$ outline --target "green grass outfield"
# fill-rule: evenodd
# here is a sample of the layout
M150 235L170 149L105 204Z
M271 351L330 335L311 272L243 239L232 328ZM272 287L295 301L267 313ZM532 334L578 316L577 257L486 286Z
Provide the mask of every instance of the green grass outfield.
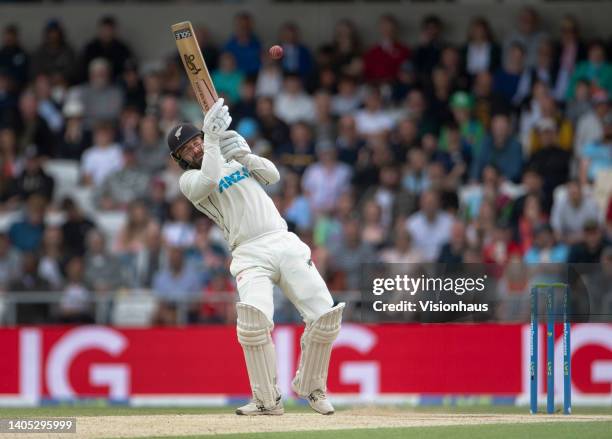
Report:
M572 416L554 415L554 420L537 423L465 425L391 428L332 430L227 434L220 434L213 436L222 439L306 439L315 437L319 439L481 439L612 439L612 421L604 420L600 421L568 422ZM231 414L234 410L230 407L210 408L139 408L91 404L80 405L51 406L36 408L0 408L0 418L67 417L77 417L181 415ZM528 407L474 405L470 406L408 407L391 406L392 410L398 410L407 415L429 414L520 415L528 415ZM573 415L605 415L612 416L612 407L576 407ZM212 439L210 435L188 435L178 436L153 436L146 439ZM292 405L286 408L288 413L309 413L310 409L306 406ZM361 412L367 412L367 408L360 408ZM372 407L373 412L382 407ZM343 409L339 408L338 413L342 413ZM73 437L78 439L78 434Z

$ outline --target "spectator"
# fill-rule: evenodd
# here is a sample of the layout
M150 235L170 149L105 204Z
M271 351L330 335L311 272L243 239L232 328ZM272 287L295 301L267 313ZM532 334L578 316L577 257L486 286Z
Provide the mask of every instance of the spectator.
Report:
M544 182L542 177L535 168L530 167L526 167L522 176L522 186L524 190L524 193L516 198L512 204L511 221L512 224L517 225L519 220L524 214L525 204L528 197L532 196L538 199L544 212L551 212L552 198L548 198L543 189ZM554 229L555 227L554 221L551 221Z
M139 128L139 136L140 141L135 151L137 168L150 175L160 172L165 166L168 156L168 152L158 124L158 119L153 115L147 115L140 119Z
M121 111L123 103L123 94L121 89L112 83L111 67L108 61L103 58L94 58L89 65L89 81L72 89L67 99L76 99L83 103L84 109L84 120L86 128L92 128L99 122L105 120L114 121L118 121Z
M89 133L85 128L83 119L84 113L84 107L82 103L75 99L65 102L63 109L63 115L65 119L65 124L63 133L59 141L58 152L57 154L58 158L74 160L80 160L84 151L91 143L91 137Z
M608 94L612 93L612 64L609 63L606 58L605 45L600 41L594 41L589 46L587 60L580 62L576 67L567 90L567 99L574 98L576 82L582 79L588 80L592 87L597 87L605 90Z
M525 58L525 48L518 43L514 43L508 47L508 54L502 67L498 69L494 76L493 87L493 91L503 97L507 102L516 107L520 105L525 97L527 97L531 88L531 75L530 70L527 66Z
M137 110L140 115L146 111L146 92L143 81L140 76L138 66L133 58L125 61L125 62L119 83L123 92L126 107L138 109Z
M85 254L84 263L85 270L84 275L85 284L91 288L95 295L104 298L115 291L119 288L127 285L125 271L126 267L123 266L119 258L109 252L106 245L106 240L103 234L99 231L95 229L91 229L87 234L86 240L87 246L87 250Z
M373 198L364 202L361 210L362 220L362 225L361 240L376 249L380 249L386 241L387 235L387 227L384 226L382 219L382 209Z
M19 165L16 151L17 147L17 143L15 131L10 128L0 128L0 201L2 201L2 210L13 207L11 203L7 203L12 195L12 186L13 178L19 173Z
M0 231L0 292L5 292L9 286L9 283L20 277L21 261L21 255L11 244L9 237L6 233Z
M33 91L38 103L38 114L44 119L54 136L56 136L62 131L64 123L61 111L61 98L56 98L51 95L51 84L49 76L41 73L35 77L33 85Z
M48 21L43 31L41 44L32 56L32 69L33 75L54 73L55 72L59 73L69 80L75 78L75 71L76 59L74 50L66 40L63 27L58 20L53 19Z
M140 115L137 108L125 105L122 109L119 124L117 139L124 149L135 149L140 142L139 131Z
M46 281L53 290L58 291L63 287L64 281L64 268L67 261L63 243L62 227L52 225L45 228L42 240L38 273L40 277Z
M191 302L197 299L202 288L197 272L185 263L183 252L183 248L171 246L168 250L168 264L167 268L159 270L154 276L153 287L155 295L160 301L153 320L155 324L162 325L174 324L178 323L177 318L177 306L180 304L187 307L189 311L189 320L192 321L197 314L198 304Z
M44 171L41 166L41 157L37 156L35 151L30 148L26 151L24 168L21 174L13 180L11 192L13 196L20 201L24 201L34 194L41 196L47 203L51 202L53 198L55 184L53 178Z
M426 134L436 132L436 127L437 129L435 118L436 116L431 114L424 94L422 90L415 88L408 93L404 102L404 107L402 117L407 117L414 121L418 128L418 136L421 137Z
M329 212L336 204L339 196L349 189L351 170L346 164L337 161L337 153L333 145L328 142L320 142L317 146L317 161L306 168L302 181L302 186L306 197L309 201L314 213Z
M161 224L165 222L170 216L170 204L167 200L166 195L166 185L164 181L157 177L153 177L150 182L150 193L146 201L147 206L152 218L159 222Z
M525 48L525 63L526 67L534 67L536 63L538 47L543 39L547 38L547 34L543 31L539 29L540 21L539 13L532 7L526 6L519 12L517 27L504 41L504 51L503 55L506 60L512 56L512 46L518 43L521 46Z
M301 77L303 81L307 80L313 67L313 61L312 56L309 50L301 41L299 27L295 22L286 22L281 28L279 38L280 43L283 49L283 57L281 61L283 70L287 72L295 73Z
M560 148L570 153L573 147L573 140L574 136L572 124L569 120L563 117L562 113L558 110L556 102L547 89L538 97L537 108L532 115L523 128L526 131L524 139L524 151L528 154L533 154L542 148L540 131L537 126L544 118L553 121L556 127L557 137L555 141Z
M337 116L342 116L354 113L360 106L362 101L362 97L357 82L354 77L348 76L341 76L338 82L338 93L333 96L331 104L332 113Z
M448 103L452 92L449 74L443 67L435 66L431 73L431 78L426 89L426 98L428 102L428 111L434 116L435 126L435 133L439 132L440 126L452 119L452 115L449 109Z
M19 277L12 280L8 288L10 292L23 294L34 293L46 293L50 292L50 285L42 278L38 275L39 267L39 260L35 253L31 252L24 252L22 256L22 262ZM16 304L17 324L27 324L31 325L36 324L44 324L48 322L50 317L50 303L40 302L28 302Z
M458 91L453 94L450 99L450 106L454 120L460 129L461 142L468 146L470 156L477 156L479 152L477 148L480 146L485 134L484 128L480 122L472 116L472 112L474 104L472 96L466 92ZM446 129L442 129L439 142L441 150L448 150L449 143L448 138L448 133Z
M14 123L14 121L18 119L18 113L17 108L18 96L11 83L11 79L6 68L0 66L0 126L7 126Z
M97 32L96 37L87 44L83 50L81 66L90 66L93 61L101 58L106 60L110 68L110 74L113 79L117 79L121 74L126 60L133 58L132 52L128 46L118 38L117 31L117 24L115 18L107 15L101 18L98 23ZM83 77L85 76L83 71Z
M336 118L331 115L331 97L330 93L322 89L315 93L314 97L315 113L315 120L314 124L315 130L315 137L316 141L333 141L336 137L336 126L337 128Z
M147 225L144 237L144 241L135 255L132 261L133 275L133 287L138 288L151 288L153 284L153 279L156 273L160 271L166 258L166 249L163 245L160 225L154 221L150 221Z
M159 125L165 139L170 130L181 122L182 118L180 111L178 99L174 96L166 94L159 99Z
M17 26L13 24L9 24L3 29L2 44L0 48L0 69L5 69L12 81L20 90L26 81L27 82L29 70L29 56L22 47L19 38L19 30Z
M574 97L566 102L565 114L574 128L578 121L591 110L591 95L589 82L585 80L581 80L577 82Z
M442 40L443 24L440 18L435 15L428 15L422 20L420 28L420 40L415 52L414 60L414 64L420 77L425 78L438 63L440 58L441 51L444 44Z
M117 210L124 209L136 200L143 198L147 195L150 183L150 178L149 174L137 166L135 149L127 148L123 150L123 166L122 168L107 175L103 181L103 183L95 188L94 198L98 207L103 210Z
M412 243L412 238L406 229L400 224L397 226L392 240L393 246L385 248L380 252L380 261L385 263L394 264L415 264L423 261L423 257L418 250L414 249Z
M463 58L465 61L465 69L472 78L479 73L487 71L492 72L496 71L501 62L501 52L499 46L495 43L489 23L484 17L475 17L471 22L468 32L467 41L463 49Z
M252 79L246 79L242 81L239 92L239 99L233 103L231 110L232 117L236 127L242 119L247 118L254 119L256 116L256 82Z
M265 96L274 98L281 91L283 84L283 75L280 66L276 61L270 60L266 60L264 63L257 76L256 85L256 96Z
M553 119L545 118L538 122L537 127L541 148L530 157L527 166L536 170L539 174L543 176L544 182L543 189L547 198L552 199L552 193L556 187L567 182L569 178L569 167L571 155L568 151L559 147L558 140L558 131L556 123Z
M406 221L406 228L414 240L415 249L420 252L423 256L424 261L431 262L437 260L442 247L450 238L450 233L453 221L452 217L447 213L440 209L440 199L438 193L431 191L426 191L421 194L420 203L420 210L410 216Z
M535 229L535 237L533 246L528 250L524 257L525 263L530 264L553 263L566 263L568 256L568 247L562 243L556 244L552 228L547 224L542 224Z
M502 219L498 221L494 228L489 240L483 243L482 249L483 257L483 262L496 265L494 272L497 276L501 274L500 270L503 270L507 265L513 254L520 254L520 248L513 238L512 229L509 224Z
M237 69L236 61L232 53L228 52L223 52L219 58L219 69L212 71L212 79L218 93L225 98L229 105L238 101L240 97L239 90L244 77L243 73Z
M379 20L380 41L365 53L363 59L363 70L364 76L367 81L376 83L387 82L392 82L397 79L400 67L410 56L410 49L399 40L399 34L398 23L395 17L391 15L383 15Z
M79 257L73 257L67 262L66 269L67 282L62 292L62 296L59 306L59 321L62 323L94 323L91 310L91 293L84 281L84 267L83 260Z
M32 91L26 91L20 95L19 104L19 114L20 118L17 125L18 153L23 153L25 149L31 146L35 147L39 155L50 157L54 157L56 146L56 137L50 129L47 123L40 115L38 111L38 102Z
M111 123L105 122L99 122L94 129L93 138L94 144L84 152L81 162L81 177L85 185L99 186L105 181L106 177L119 170L123 167L124 160L120 145L114 142L114 129Z
M341 19L336 23L334 31L334 39L331 45L333 48L333 57L332 66L337 73L341 75L347 75L355 77L360 77L363 71L362 48L359 34L354 23L348 19Z
M574 144L574 151L576 155L580 155L583 149L586 145L599 140L603 137L603 121L610 110L610 101L608 93L605 90L597 89L592 93L591 100L594 109L578 119Z
M572 15L565 15L561 22L561 35L560 40L554 51L558 54L559 66L559 70L555 83L554 98L559 101L564 101L566 98L568 86L577 64L586 58L586 48L581 40L577 21Z
M25 210L23 219L17 221L12 224L9 229L9 237L13 246L19 250L25 252L36 252L40 247L45 227L44 223L45 219L46 201L39 195L33 194L26 201Z
M473 112L475 119L479 121L485 129L490 128L491 120L494 114L510 112L511 107L503 95L493 90L493 75L486 71L477 74L474 79L473 87L474 107Z
M466 231L464 223L460 221L454 221L450 233L449 241L442 245L437 261L438 263L453 264L461 264L463 261L463 255L467 247Z
M123 256L131 256L136 254L144 247L149 225L152 221L146 206L143 201L136 200L127 207L127 214L125 223L120 230L113 245L113 252Z
M312 131L311 127L307 124L303 122L299 122L291 125L290 136L290 142L283 145L275 151L275 155L279 158L280 163L301 176L305 169L314 162L315 150Z
M314 122L315 116L315 108L313 99L304 92L301 80L299 76L294 74L287 74L285 76L283 89L276 99L275 104L275 113L284 123L291 124L299 121Z
M193 247L195 244L196 233L194 225L190 222L192 210L191 206L184 197L177 197L172 203L170 213L171 219L164 224L162 231L163 238L165 245L173 247L179 247L186 249Z
M531 69L531 83L539 81L547 85L553 91L556 87L556 81L558 73L558 63L555 57L553 42L547 39L544 39L539 43L535 65Z
M248 76L256 75L260 68L260 59L261 45L259 40L253 31L254 25L252 16L247 12L239 12L234 19L234 33L225 45L224 50L232 53L237 62L238 69Z
M342 226L342 237L341 241L330 246L330 252L332 256L330 263L332 271L340 273L344 280L341 285L344 289L351 290L359 290L363 267L363 263L375 262L376 256L373 248L367 243L361 241L361 226L359 220L355 218L351 218L344 222Z
M85 216L75 201L70 198L65 198L62 203L62 209L65 213L65 221L62 225L62 234L64 238L64 245L67 254L71 256L83 256L85 253L85 244L88 233L96 227L90 219Z
M612 243L609 238L605 236L597 221L595 220L588 220L584 223L583 230L583 239L579 242L573 244L570 248L568 259L569 263L587 263L597 264L600 262L603 249L611 245Z
M534 194L527 194L524 199L522 211L518 220L517 236L519 243L521 252L525 253L532 247L535 237L535 232L538 227L548 222L547 216L543 209L540 197Z
M293 225L299 232L303 232L311 230L313 223L313 212L309 201L302 192L300 185L300 175L289 171L284 177L284 183L282 193L283 216L288 223Z
M612 114L607 114L603 120L603 134L602 139L585 145L578 154L580 161L579 166L580 178L582 182L594 182L597 178L598 174L606 172L612 168Z
M501 170L504 177L512 181L516 182L520 177L523 165L522 148L520 144L512 133L510 122L508 115L503 114L499 114L493 117L491 124L491 134L486 137L480 147L480 155L474 160L470 177L474 180L479 180L484 166L491 165Z
M377 88L370 88L365 99L364 109L357 112L355 116L355 119L357 131L361 136L366 136L390 131L393 127L394 121L390 114L383 109L383 104L380 92Z
M552 208L551 223L558 239L570 244L574 244L578 242L582 239L582 233L587 222L593 220L598 223L600 219L600 210L596 202L581 186L580 182L576 180L571 180L565 187L565 191L560 193L556 198Z

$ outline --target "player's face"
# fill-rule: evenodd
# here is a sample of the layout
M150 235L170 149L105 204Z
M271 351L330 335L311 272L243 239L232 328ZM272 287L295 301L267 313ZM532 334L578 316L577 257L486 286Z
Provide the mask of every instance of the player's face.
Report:
M201 166L203 155L204 150L203 141L200 136L197 136L188 142L179 150L179 154L181 158L191 163L192 166L197 168Z

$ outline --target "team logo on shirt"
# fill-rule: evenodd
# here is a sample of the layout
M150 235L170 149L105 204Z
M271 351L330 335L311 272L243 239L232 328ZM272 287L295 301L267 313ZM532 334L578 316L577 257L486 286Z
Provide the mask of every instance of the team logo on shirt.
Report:
M251 176L249 172L246 167L242 167L240 171L233 172L233 173L223 177L219 180L218 189L220 194L235 184Z

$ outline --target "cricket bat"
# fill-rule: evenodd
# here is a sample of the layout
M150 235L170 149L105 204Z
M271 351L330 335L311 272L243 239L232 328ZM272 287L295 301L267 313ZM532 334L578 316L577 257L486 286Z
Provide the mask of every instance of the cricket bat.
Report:
M176 44L186 72L193 88L198 101L204 112L207 112L214 103L219 99L205 62L195 35L192 24L188 21L184 21L170 26L174 35Z

